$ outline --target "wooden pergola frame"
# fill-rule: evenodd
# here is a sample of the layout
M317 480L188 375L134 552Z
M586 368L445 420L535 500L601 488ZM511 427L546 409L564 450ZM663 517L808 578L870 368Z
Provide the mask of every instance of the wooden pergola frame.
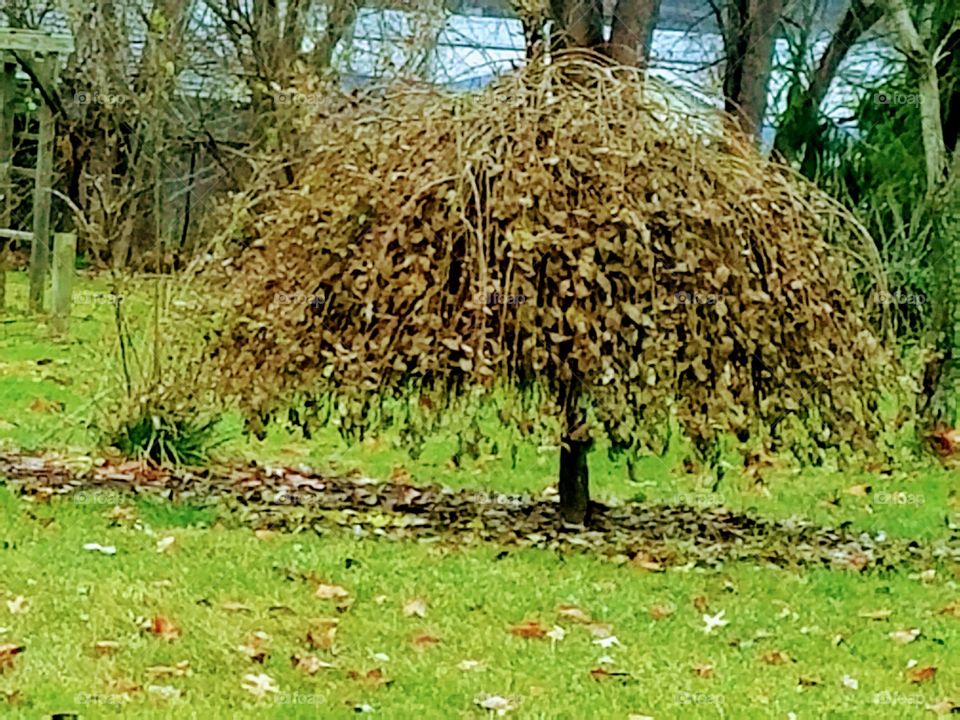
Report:
M42 311L45 280L50 262L51 206L55 125L54 109L48 104L63 61L74 49L72 36L32 30L0 28L0 310L5 304L5 274L9 241L25 241L31 243L29 305L33 311ZM23 69L40 92L41 103L37 111L39 130L36 136L27 136L37 140L37 157L35 168L14 167L14 121L18 91L16 76L18 69ZM12 181L13 173L34 177L33 218L32 232L11 229Z

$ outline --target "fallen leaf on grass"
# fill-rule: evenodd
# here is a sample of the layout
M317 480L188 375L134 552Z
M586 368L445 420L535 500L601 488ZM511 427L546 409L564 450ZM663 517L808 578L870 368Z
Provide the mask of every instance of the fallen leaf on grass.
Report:
M605 638L611 636L613 632L613 628L611 624L605 623L590 623L587 627L590 632L594 637L601 638Z
M156 549L157 553L163 553L167 551L174 543L176 539L174 536L167 536L157 541L156 545Z
M798 685L801 687L813 687L817 686L821 684L821 679L817 676L800 676L798 680Z
M170 641L174 640L182 636L182 629L175 624L172 620L162 615L159 615L154 617L150 623L149 629L151 633L165 640Z
M303 656L295 654L291 656L291 661L294 669L299 670L307 674L312 676L322 669L330 669L336 667L331 663L323 661L313 655L309 655Z
M858 484L852 486L847 489L848 494L859 497L867 497L871 493L872 487L868 484Z
M25 651L25 647L14 644L0 644L0 673L13 668L15 657Z
M555 642L561 641L565 638L566 632L561 626L555 625L550 631L546 633L546 636Z
M8 600L6 603L8 609L11 614L16 614L26 612L27 610L26 600L24 596L20 595L12 600Z
M89 551L93 551L108 555L115 555L117 551L115 546L103 546L97 543L86 543L83 547L84 550Z
M164 665L149 667L146 669L146 673L153 678L158 679L172 677L185 677L191 674L189 660L178 661L174 666L162 666Z
M595 639L593 643L605 649L615 646L620 646L621 644L616 636L610 635L611 636Z
M925 708L933 712L938 715L944 715L953 714L960 711L960 705L959 705L950 699L943 699L936 703L926 705Z
M434 646L440 643L441 639L435 636L428 634L419 634L412 638L411 643L415 649L423 649Z
M913 642L920 636L921 632L920 628L911 628L894 631L889 633L889 637L897 643L900 644L907 644Z
M339 620L332 618L323 618L313 620L307 632L306 641L311 647L321 650L330 650L333 646L338 628Z
M421 598L414 598L405 604L403 608L403 612L405 616L410 617L416 616L422 618L426 618L427 607L427 603L425 599Z
M263 664L269 656L269 647L270 637L266 632L260 631L256 631L250 636L245 644L238 646L238 650L255 663Z
M721 610L720 612L713 616L706 614L703 615L703 621L705 624L704 633L711 634L714 628L721 627L728 625L730 622L724 619L725 611Z
M875 621L883 621L889 619L892 614L892 611L888 609L879 609L871 611L864 611L860 613L858 617Z
M241 687L257 697L262 698L271 693L276 693L280 690L274 679L263 673L257 674L248 674L244 675L241 685Z
M704 613L708 610L709 606L709 602L707 597L703 595L698 595L693 598L692 602L696 610L702 613Z
M632 678L630 673L618 671L612 671L602 667L597 667L590 670L590 674L591 678L597 681L614 678Z
M98 641L94 643L94 651L97 656L108 656L120 649L120 643L115 641Z
M527 620L515 625L510 628L510 633L516 636L529 639L538 638L545 638L547 633L546 629L537 620Z
M906 674L910 683L919 684L931 680L937 675L937 669L934 665L925 667L908 670Z
M588 614L580 608L573 605L563 604L557 607L556 611L558 616L562 619L583 624L589 624L593 621Z
M509 711L514 709L515 705L513 701L503 696L482 694L475 698L474 703L483 708L494 712L499 716L504 716Z
M960 600L955 600L940 610L939 614L960 619Z
M696 664L691 668L696 676L703 679L709 679L714 677L714 666L711 664Z
M318 598L326 600L341 600L349 597L349 592L343 587L339 585L320 583L317 588L315 595Z
M651 606L648 611L652 619L659 621L670 617L675 611L674 607L664 604L657 603Z
M485 669L485 664L480 661L469 659L463 659L457 666L458 669L465 672L477 671L481 671Z
M859 683L857 679L847 675L842 677L842 685L847 688L853 690L859 690Z
M760 660L769 665L782 665L793 661L793 659L788 653L777 650L773 650L763 654Z
M393 681L386 678L382 670L378 668L374 668L364 673L353 670L347 672L347 677L352 680L361 682L370 687L377 688L386 685L390 685Z

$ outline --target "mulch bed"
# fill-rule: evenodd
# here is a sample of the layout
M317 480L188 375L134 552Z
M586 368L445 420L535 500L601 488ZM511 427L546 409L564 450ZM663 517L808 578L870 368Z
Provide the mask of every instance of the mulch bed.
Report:
M272 467L255 464L196 469L164 469L144 462L0 453L0 478L24 497L43 503L57 497L96 493L114 500L123 494L151 496L165 500L214 505L222 510L225 523L233 518L257 528L320 533L339 527L356 534L425 541L448 541L460 544L485 541L507 546L534 547L560 551L588 551L653 572L673 566L718 566L733 559L781 566L812 565L860 571L960 561L960 536L932 543L881 537L818 526L799 518L775 521L721 507L697 508L680 504L660 505L637 502L614 506L593 503L587 527L562 524L555 496L508 495L359 477L328 477L304 467Z

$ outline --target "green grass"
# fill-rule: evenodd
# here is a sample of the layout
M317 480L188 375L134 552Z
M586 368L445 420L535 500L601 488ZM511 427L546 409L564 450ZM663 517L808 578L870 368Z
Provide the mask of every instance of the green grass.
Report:
M543 551L514 551L497 560L500 549L358 540L343 534L255 536L252 530L212 526L206 510L138 505L122 498L93 496L36 506L0 489L0 628L0 641L27 648L0 678L0 715L33 718L56 712L80 712L85 717L348 717L357 704L370 704L381 718L485 717L472 701L483 692L519 701L512 718L627 718L632 713L662 718L769 717L889 718L926 717L922 707L954 692L960 652L960 619L938 613L960 593L943 571L928 581L897 574L888 577L817 570L801 573L738 564L719 572L646 573L580 556L561 558ZM602 649L587 626L557 619L556 606L573 604L611 628L620 645ZM313 650L304 642L312 620L331 617L340 623L332 650ZM565 628L563 640L515 638L508 629L524 619ZM240 686L246 673L270 675L283 694L259 700ZM165 615L184 631L181 637L168 642L140 629L141 620ZM259 630L270 635L270 657L260 666L237 649ZM333 601L317 599L311 577L346 588L351 605L339 612ZM311 677L291 666L290 655L312 653L336 666ZM712 614L724 610L730 623L708 635L694 600L704 596ZM939 669L934 679L916 686L904 676L909 660ZM155 680L147 668L189 662L190 676ZM391 685L373 688L349 675L380 668ZM923 632L917 641L901 646L888 637L891 631L913 627ZM402 606L417 596L427 600L426 618L405 616ZM591 678L604 655L614 658L608 670L629 673L629 677ZM177 688L180 699L165 700L145 689L149 684ZM417 650L410 640L421 633L440 638L440 644ZM97 657L93 643L108 640L120 644L113 655ZM81 549L90 541L118 548L113 557ZM657 603L675 609L667 619L653 620L647 610ZM10 613L3 601L26 598L26 612ZM873 621L859 615L880 609L892 611L888 621ZM457 669L465 658L486 664L482 672ZM125 520L110 520L114 501L129 509ZM776 650L792 659L774 666L762 658ZM157 553L157 539L170 535L176 540L167 552ZM712 665L712 677L698 677L694 667ZM248 611L227 611L224 603L243 603ZM845 675L859 682L857 691L843 686ZM876 704L878 692L899 704ZM800 688L800 677L819 683Z
M48 504L30 503L5 489L0 481L0 643L26 647L9 668L0 667L0 716L31 718L72 711L86 718L113 717L347 717L368 704L379 718L478 718L490 715L473 703L482 692L515 700L509 718L718 718L898 718L931 716L923 707L951 695L959 701L960 618L938 611L960 598L957 567L865 575L815 568L795 572L732 562L720 572L674 569L655 574L581 555L562 557L542 551L362 539L340 532L260 536L215 509L90 491ZM945 540L958 517L953 476L928 464L885 477L863 472L781 469L768 475L764 487L732 471L715 492L682 470L680 449L663 458L646 458L634 483L623 465L598 452L590 457L594 495L614 503L632 498L706 506L721 503L778 518L800 515L823 523L917 539ZM89 426L106 407L105 387L118 382L110 304L88 300L108 288L105 280L83 279L68 341L54 341L43 321L24 312L25 278L10 275L11 308L0 321L0 446L83 454L99 452ZM517 460L489 455L454 468L452 432L432 439L415 462L388 435L350 446L328 429L308 441L274 427L263 442L241 437L239 417L229 415L220 427L230 438L221 455L383 477L407 473L416 481L510 492L539 491L555 482L557 449L524 446ZM611 628L620 645L602 649L586 625L557 620L556 606L572 603ZM311 651L304 640L314 620L333 617L340 621L334 648ZM516 638L508 629L524 619L565 628L561 641ZM258 699L240 685L247 674L266 673L283 693ZM256 632L268 633L270 655L261 666L237 650ZM158 615L172 619L184 634L168 642L140 627ZM346 588L350 602L343 608L314 596L319 580ZM311 676L292 666L290 656L312 654L336 666ZM136 282L128 301L136 317L145 317L148 282ZM704 634L702 597L710 614L725 611L729 626ZM148 668L189 663L188 676L155 679ZM913 685L905 674L910 663L939 670L933 679ZM402 608L414 596L427 599L426 618L406 617ZM889 633L915 627L923 632L914 642L897 644ZM375 688L361 676L377 667L393 682ZM419 634L441 639L438 644L417 650L410 641ZM116 652L99 656L93 649L96 641L116 641ZM85 543L116 546L116 556L82 549ZM648 610L656 604L672 609L668 617L655 621ZM628 675L593 678L590 671L602 666ZM482 673L457 668L467 658L485 664ZM173 688L178 698L162 699L150 686ZM847 491L864 482L874 488L866 498ZM879 622L860 615L884 609L890 618ZM159 538L176 538L167 552L156 551ZM779 665L767 663L777 651L790 659ZM844 677L856 679L857 690L843 685ZM497 428L485 428L494 442L500 439Z

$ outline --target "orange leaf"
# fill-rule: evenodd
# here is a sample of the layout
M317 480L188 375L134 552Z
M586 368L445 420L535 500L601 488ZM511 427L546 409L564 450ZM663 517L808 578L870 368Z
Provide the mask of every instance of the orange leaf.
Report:
M25 651L25 647L12 644L2 644L0 647L0 673L13 668L13 665L15 656Z
M937 668L933 666L929 666L921 668L915 668L907 671L907 678L912 683L919 684L933 679L937 673Z
M528 620L511 627L510 631L513 635L524 638L546 638L546 630L537 620Z
M172 620L162 615L159 615L154 617L151 623L150 630L152 634L156 635L162 639L170 641L177 639L182 635L182 629L175 624Z
M429 634L420 634L412 638L411 643L415 648L420 649L433 646L441 642L440 638Z

